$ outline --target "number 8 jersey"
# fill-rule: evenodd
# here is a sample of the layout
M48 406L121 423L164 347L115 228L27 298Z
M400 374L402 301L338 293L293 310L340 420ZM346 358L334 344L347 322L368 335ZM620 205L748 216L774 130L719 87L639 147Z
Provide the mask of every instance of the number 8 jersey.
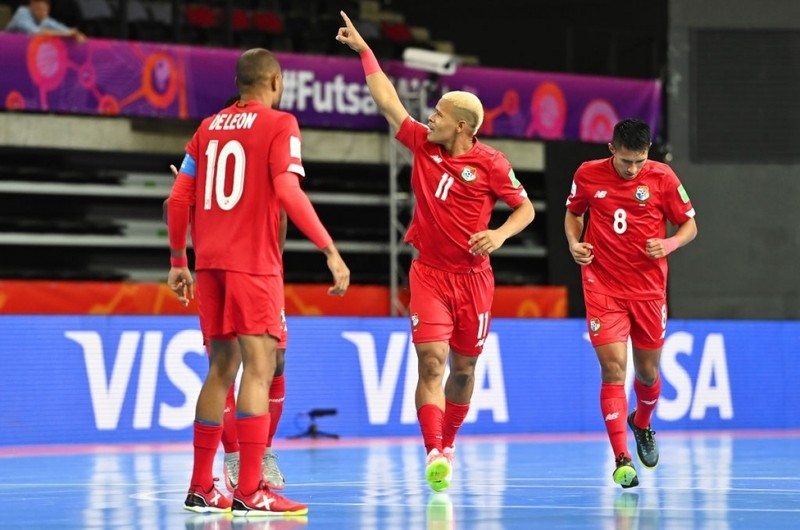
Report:
M262 275L281 275L282 263L279 245L279 219L280 207L273 183L274 177L290 171L302 178L305 174L301 159L301 138L296 118L289 113L269 108L253 100L241 106L235 104L204 120L188 144L181 172L196 178L192 226L193 243L196 255L196 270L219 269Z
M668 165L649 159L636 177L629 181L620 177L613 166L612 157L585 162L576 171L566 206L574 215L582 215L588 211L589 217L583 240L593 246L594 260L588 265L581 268L584 289L618 298L642 300L656 299L666 295L667 258L653 259L646 254L646 242L651 238L666 238L666 221L678 226L695 216L695 211L679 179Z

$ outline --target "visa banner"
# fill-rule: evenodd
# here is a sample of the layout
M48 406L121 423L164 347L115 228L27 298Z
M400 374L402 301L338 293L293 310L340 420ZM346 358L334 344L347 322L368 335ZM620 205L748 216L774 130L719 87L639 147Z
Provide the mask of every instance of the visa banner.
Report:
M0 390L0 445L190 441L196 399L208 366L196 316L0 316L0 353L6 376ZM794 390L800 377L800 322L710 321L673 321L669 322L662 360L662 393L653 422L655 430L799 429L800 415L786 412L800 410L800 394ZM286 370L287 396L277 438L300 434L310 427L312 409L335 409L336 414L316 418L318 429L345 437L418 435L414 397L417 370L409 323L405 318L290 317ZM462 430L464 434L562 433L603 432L599 404L599 368L582 320L516 319L494 319L477 369L472 407ZM631 394L632 373L629 369L627 388Z

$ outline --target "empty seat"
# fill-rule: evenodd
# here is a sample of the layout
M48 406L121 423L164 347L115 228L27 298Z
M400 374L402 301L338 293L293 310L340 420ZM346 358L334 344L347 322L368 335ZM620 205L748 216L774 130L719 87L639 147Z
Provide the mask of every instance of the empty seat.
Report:
M261 10L252 13L252 24L255 29L259 31L274 34L280 34L285 32L285 27L283 21L278 13L274 11Z
M218 27L221 21L220 12L216 9L207 5L193 5L189 4L184 6L184 11L185 21L187 25L197 28L205 29Z
M117 36L117 32L118 24L111 6L107 0L77 0L76 4L80 17L80 23L77 25L88 35L98 37L112 37Z

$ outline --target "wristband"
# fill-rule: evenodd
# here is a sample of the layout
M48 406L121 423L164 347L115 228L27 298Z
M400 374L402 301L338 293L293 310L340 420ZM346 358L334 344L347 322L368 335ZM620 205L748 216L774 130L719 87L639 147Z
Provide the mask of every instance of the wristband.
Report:
M170 262L171 266L175 268L186 267L188 266L188 259L186 255L181 256L170 256Z
M362 64L363 69L366 77L374 73L382 71L380 66L374 54L370 48L366 48L360 52L360 56Z
M677 238L673 236L667 239L663 240L663 245L665 249L667 256L680 247L680 243Z

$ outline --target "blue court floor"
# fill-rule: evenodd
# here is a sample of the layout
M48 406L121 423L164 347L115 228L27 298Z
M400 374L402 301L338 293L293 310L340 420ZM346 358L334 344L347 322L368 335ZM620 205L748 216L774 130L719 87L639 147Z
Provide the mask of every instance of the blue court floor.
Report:
M662 460L655 471L638 467L641 486L625 491L611 482L612 456L604 435L505 437L465 437L459 442L453 485L446 494L432 494L423 478L424 453L418 438L326 441L276 441L275 450L287 479L286 496L309 503L308 517L255 519L196 515L181 508L191 470L191 448L189 444L141 446L91 446L0 449L0 529L262 530L339 529L515 530L520 529L682 530L785 529L800 528L800 432L757 432L753 433L702 433L658 435Z

